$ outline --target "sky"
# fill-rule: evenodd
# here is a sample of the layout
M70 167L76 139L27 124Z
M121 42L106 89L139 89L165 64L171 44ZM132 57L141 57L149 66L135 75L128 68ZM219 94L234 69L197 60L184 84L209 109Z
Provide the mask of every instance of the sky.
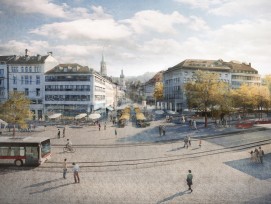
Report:
M167 69L186 59L206 59L213 60L222 59L226 61L236 60L242 62L251 63L252 67L258 70L260 75L271 74L270 64L271 50L271 0L265 0L70 0L66 1L58 0L0 0L0 55L24 55L27 48L30 55L44 55L51 51L59 63L77 63L84 66L88 66L98 71L103 53L107 68L108 76L119 76L122 68L125 76L136 76L148 72L156 72Z

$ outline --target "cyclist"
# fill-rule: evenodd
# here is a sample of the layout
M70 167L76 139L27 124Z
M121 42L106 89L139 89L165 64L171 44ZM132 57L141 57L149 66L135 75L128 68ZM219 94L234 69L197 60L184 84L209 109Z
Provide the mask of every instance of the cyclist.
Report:
M67 140L67 144L66 145L67 149L71 151L72 149L72 143L68 138Z

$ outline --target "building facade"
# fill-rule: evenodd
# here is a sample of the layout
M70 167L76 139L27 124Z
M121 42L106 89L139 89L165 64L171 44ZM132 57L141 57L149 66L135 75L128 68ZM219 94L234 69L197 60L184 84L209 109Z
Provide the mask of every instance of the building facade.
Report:
M232 88L236 88L240 87L244 83L250 84L260 85L261 81L259 76L257 70L251 67L251 64L239 63L235 61L225 62L221 59L217 60L205 60L191 59L187 59L173 67L172 67L165 71L163 75L164 91L164 100L157 104L162 109L167 109L176 111L181 112L188 107L186 105L186 100L184 92L184 84L189 81L194 79L193 78L194 73L198 70L207 71L219 74L219 80L230 84Z
M155 103L154 92L155 88L155 84L158 82L163 82L163 72L165 71L161 71L156 74L155 74L153 78L152 78L144 84L144 92L143 94L146 98L146 100L148 104L153 104Z
M94 112L102 114L106 114L106 108L110 109L113 108L116 101L116 85L110 82L107 78L103 77L98 73L92 69L78 64L59 64L51 70L45 73L45 97L44 95L45 113L48 115L55 113L61 113L66 116L75 116L81 113L90 113Z
M40 120L44 119L44 106L43 102L44 90L44 73L52 68L58 64L58 61L53 57L51 51L48 55L40 56L42 55L29 56L26 49L25 56L15 56L10 60L8 62L9 71L8 76L9 80L8 81L8 91L10 92L15 91L24 92L26 96L30 99L31 102L30 107L31 112L32 110L34 120Z
M9 68L8 62L15 56L0 56L0 103L1 103L5 102L8 98L8 80L9 75L8 70L9 72L8 66Z

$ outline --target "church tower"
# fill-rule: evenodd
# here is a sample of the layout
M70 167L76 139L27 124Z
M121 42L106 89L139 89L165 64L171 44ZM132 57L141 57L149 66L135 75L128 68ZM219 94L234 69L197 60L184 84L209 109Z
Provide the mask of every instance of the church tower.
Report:
M103 76L107 76L107 71L106 64L104 60L104 56L102 53L102 58L100 70L100 74Z
M126 90L125 82L125 78L123 73L123 69L121 70L120 81L120 85L122 88L122 90Z

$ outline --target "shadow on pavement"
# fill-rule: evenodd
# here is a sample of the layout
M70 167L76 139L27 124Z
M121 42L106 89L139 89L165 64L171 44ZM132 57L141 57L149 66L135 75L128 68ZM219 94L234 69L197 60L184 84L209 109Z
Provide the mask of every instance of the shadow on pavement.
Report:
M42 193L52 190L63 187L73 184L74 183L68 183L66 184L62 184L57 186L51 187L46 188L40 191L32 192L29 193L30 195L40 193Z
M35 187L39 187L44 185L47 184L61 180L63 180L63 178L57 178L59 179L55 179L43 182L35 184L33 184L29 186L23 187L26 188Z
M263 164L254 162L251 161L250 158L238 160L233 161L225 162L225 164L240 171L256 178L262 180L270 179L271 177L271 163L269 162L271 159L271 153L267 154L263 157Z
M267 194L267 195L253 199L252 199L243 203L247 204L264 204L271 203L271 194Z
M157 204L163 203L164 202L169 201L175 198L176 197L181 196L185 194L190 194L190 191L186 190L182 192L179 192L166 198L162 200L157 202Z

